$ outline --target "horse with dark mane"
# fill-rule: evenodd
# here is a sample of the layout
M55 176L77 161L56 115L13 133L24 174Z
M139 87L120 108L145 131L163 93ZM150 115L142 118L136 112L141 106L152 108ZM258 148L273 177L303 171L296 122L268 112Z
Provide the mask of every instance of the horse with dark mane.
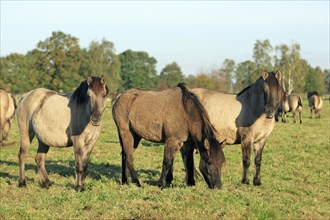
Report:
M0 145L3 145L3 141L7 139L8 135L11 125L12 120L14 116L17 105L15 97L11 94L7 92L4 90L0 89Z
M276 110L285 97L285 93L280 83L281 76L281 72L268 72L264 71L256 82L244 89L236 95L232 94L223 93L201 88L192 89L191 91L198 96L205 108L210 118L211 122L219 133L219 141L226 140L228 144L241 144L242 151L243 171L242 183L249 184L248 171L250 164L250 155L253 144L254 146L256 173L253 180L253 185L261 185L260 169L262 157L262 152L267 138L272 131L275 124L274 115ZM182 154L185 162L190 164L193 157L193 150L184 150ZM186 145L187 149L192 149L192 146ZM194 173L190 170L192 174Z
M296 94L289 94L291 95L287 95L284 101L282 101L275 115L275 120L278 121L278 117L281 116L282 122L285 123L286 123L286 113L291 112L292 112L293 116L294 123L296 123L296 114L298 111L300 123L302 123L302 115L301 117L302 111L302 100L300 96Z
M314 111L315 117L316 118L320 118L321 116L321 111L323 107L323 101L321 97L318 93L319 92L314 91L313 92L309 92L307 93L307 97L310 109L311 115L310 113L310 117L311 119Z
M20 148L18 156L20 165L19 180L19 187L26 187L26 179L24 170L26 155L32 140L36 136L38 140L38 148L35 160L40 174L43 187L49 187L51 183L48 177L45 167L45 159L50 146L59 147L64 147L73 146L75 157L75 189L83 192L88 161L100 132L102 115L105 109L106 101L106 97L108 93L108 88L106 84L106 80L104 76L100 77L89 77L84 81L80 85L73 93L67 94L59 94L54 91L42 88L36 89L29 92L20 100L18 108L18 121L20 136Z
M117 98L113 106L113 117L118 130L118 134L122 149L122 183L127 185L129 175L136 186L141 186L134 169L133 158L133 154L139 143L142 138L157 143L165 143L164 152L163 165L159 182L159 186L163 188L173 180L173 162L175 155L183 145L190 142L197 146L200 152L200 169L207 183L210 188L221 188L221 165L224 160L224 155L222 149L225 143L220 144L216 139L216 132L210 122L207 114L204 108L196 96L189 91L183 84L179 84L178 87L161 91L153 91L134 89L127 90ZM188 180L187 185L194 185L196 182Z

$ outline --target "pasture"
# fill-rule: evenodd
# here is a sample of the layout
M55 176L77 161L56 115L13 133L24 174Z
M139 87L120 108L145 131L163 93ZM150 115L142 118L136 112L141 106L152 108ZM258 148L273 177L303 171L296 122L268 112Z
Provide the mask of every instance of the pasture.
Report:
M160 189L157 185L162 165L163 153L164 146L155 144L143 140L134 154L135 168L142 185L140 189L133 184L121 186L121 149L111 113L111 107L109 101L103 120L102 131L91 157L86 180L86 191L77 193L74 189L74 156L72 148L51 148L47 154L46 165L50 180L55 183L48 189L41 188L39 175L34 160L38 142L34 139L27 157L26 166L27 188L18 188L18 177L19 165L18 161L19 137L16 118L14 122L5 146L0 148L0 219L9 219L142 219L275 219L330 219L330 108L328 99L324 99L324 106L321 119L310 119L308 103L304 94L303 101L302 124L293 123L292 113L288 113L287 124L278 122L267 141L263 154L263 159L261 170L262 186L241 185L242 164L241 159L241 149L239 145L227 146L223 149L227 160L222 168L222 190L210 190L203 179L197 179L196 186L188 188L185 183L185 175L181 155L177 154L174 163L174 180L171 188ZM249 175L250 181L253 177L254 164L252 158ZM195 155L195 164L198 165L200 155Z

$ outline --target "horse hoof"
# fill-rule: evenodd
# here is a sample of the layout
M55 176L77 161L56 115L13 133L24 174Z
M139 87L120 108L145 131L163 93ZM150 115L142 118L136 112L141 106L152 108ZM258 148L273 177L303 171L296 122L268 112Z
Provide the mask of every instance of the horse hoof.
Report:
M242 184L250 185L249 184L249 180L247 179L242 179Z
M261 180L256 178L254 178L253 182L254 186L260 186L261 184Z
M189 186L195 186L196 185L194 180L192 181L188 181L187 184Z
M75 190L78 192L82 192L85 191L85 187L83 186L75 186Z
M20 188L24 188L27 187L26 180L22 180L24 181L20 181L18 185Z
M43 182L41 183L41 187L44 188L49 189L49 187L54 183L52 182L48 180L48 181Z

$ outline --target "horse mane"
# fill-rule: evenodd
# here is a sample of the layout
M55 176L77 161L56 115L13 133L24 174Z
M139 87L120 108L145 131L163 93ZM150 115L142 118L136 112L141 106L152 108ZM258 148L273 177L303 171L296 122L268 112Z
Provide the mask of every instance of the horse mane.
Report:
M211 123L208 114L202 104L199 100L197 96L188 90L184 83L180 83L176 86L181 89L182 93L182 95L183 105L186 112L191 115L191 109L188 102L192 102L193 106L192 110L197 111L197 112L201 119L203 127L202 131L207 140L211 141L215 139L215 133L217 133L216 129L214 127Z
M250 89L251 85L248 86L239 92L236 96L238 97L243 93L249 89Z
M72 97L72 100L76 100L78 104L80 104L85 103L88 99L87 93L88 87L87 80L84 80L79 86L73 93L71 97Z
M89 98L87 94L88 86L87 80L84 80L79 86L73 93L71 97L72 97L72 100L76 100L77 102L77 104L82 104L88 101L88 97ZM96 94L100 93L103 89L102 88L101 78L99 77L91 77L92 79L90 86L92 89ZM109 92L109 89L107 85L106 86L106 93L105 95L107 96Z
M267 79L265 80L269 86L276 86L277 88L278 84L279 86L278 81L275 75L275 72L267 72L269 73ZM251 88L251 86L255 84L259 81L263 79L264 78L260 77L255 81L256 82L248 86L242 90L238 93L237 94L236 96L238 97L243 93Z

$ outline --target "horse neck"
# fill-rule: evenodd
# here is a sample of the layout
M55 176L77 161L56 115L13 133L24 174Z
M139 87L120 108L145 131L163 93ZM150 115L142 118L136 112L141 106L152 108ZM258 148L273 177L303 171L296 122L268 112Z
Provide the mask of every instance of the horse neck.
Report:
M252 84L250 88L248 89L238 97L238 100L241 100L243 104L243 108L248 109L250 113L254 115L257 118L261 116L264 112L265 105L264 100L264 94L262 82L259 78L259 80L253 84Z
M74 130L73 133L77 133L75 132L81 133L84 128L86 127L90 120L91 115L90 106L86 103L77 103L77 101L75 100L70 100L69 107L70 105L71 113L71 128Z

